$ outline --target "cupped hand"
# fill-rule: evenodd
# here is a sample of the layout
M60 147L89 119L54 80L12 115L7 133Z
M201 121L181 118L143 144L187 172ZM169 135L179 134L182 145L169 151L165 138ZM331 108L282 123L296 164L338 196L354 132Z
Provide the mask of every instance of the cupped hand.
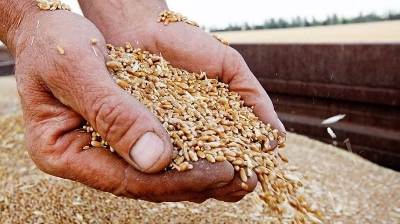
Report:
M16 48L13 53L16 61L16 77L26 124L26 147L35 164L46 173L80 182L96 189L127 197L158 202L163 201L188 201L201 202L209 198L214 198L226 201L237 201L255 188L257 181L254 174L248 181L249 191L242 190L239 179L229 163L210 163L202 161L194 164L194 169L186 172L179 172L175 170L163 170L171 162L172 148L168 135L155 117L144 106L115 84L109 74L105 64L108 58L104 37L91 22L80 16L67 11L41 12L37 11L25 17L20 24L20 32L16 40ZM91 140L91 135L80 130L86 119L118 153L118 155L102 148L92 147L88 149L83 149ZM225 77L225 81L233 82ZM166 52L169 57L174 56Z
M124 19L117 16L108 19L115 25L108 24L105 20L106 26L98 24L101 28L103 34L108 42L117 46L124 46L127 41L131 43L134 47L138 47L156 54L161 53L164 58L170 62L175 67L181 68L193 72L206 72L208 77L212 78L216 78L220 81L229 84L231 90L239 93L247 106L254 108L254 112L264 123L268 123L279 131L281 136L285 136L286 132L282 123L278 118L270 98L256 78L250 70L243 58L237 51L230 47L223 44L211 35L200 28L183 22L171 22L166 26L163 22L157 23L158 14L166 7L156 7L148 3L142 10L143 15L135 15L136 20ZM98 19L94 21L103 21Z

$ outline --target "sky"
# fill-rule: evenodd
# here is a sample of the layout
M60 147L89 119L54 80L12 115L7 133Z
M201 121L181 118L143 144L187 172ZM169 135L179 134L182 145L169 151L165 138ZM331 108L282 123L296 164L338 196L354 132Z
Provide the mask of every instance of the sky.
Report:
M200 26L208 28L226 28L229 24L236 25L242 25L246 22L250 25L261 25L265 20L273 18L276 19L283 18L290 22L294 18L298 16L312 20L313 17L319 20L324 20L329 15L336 14L339 18L344 17L350 18L359 16L360 12L364 14L375 13L379 15L384 15L391 11L396 13L400 13L400 0L279 0L275 1L261 0L167 0L170 10L186 15L190 19L200 24ZM79 12L79 6L76 0L63 0L62 2L66 3L71 6L74 11Z

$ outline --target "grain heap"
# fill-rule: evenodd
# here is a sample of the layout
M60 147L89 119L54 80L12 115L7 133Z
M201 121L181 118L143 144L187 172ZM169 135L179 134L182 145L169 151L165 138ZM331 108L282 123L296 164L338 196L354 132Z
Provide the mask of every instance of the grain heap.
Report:
M313 213L319 213L311 204L307 203L304 196L299 193L302 185L301 180L288 172L283 164L289 160L271 147L271 141L277 141L278 147L284 147L284 138L278 135L278 130L262 123L254 114L251 108L245 106L238 93L229 91L228 84L222 83L215 79L209 79L204 72L192 73L174 67L160 56L136 48L135 50L128 42L125 47L115 47L107 44L111 60L107 64L111 75L117 84L146 106L158 119L170 135L174 147L173 160L168 168L183 171L193 169L191 163L203 158L210 162L229 161L240 175L243 189L247 189L246 181L252 174L252 170L256 173L263 190L261 197L271 209L276 212L276 216L281 218L289 213L294 214L292 218L297 221L303 222L306 218L317 221ZM113 150L89 124L82 127L92 134L91 146L102 147Z

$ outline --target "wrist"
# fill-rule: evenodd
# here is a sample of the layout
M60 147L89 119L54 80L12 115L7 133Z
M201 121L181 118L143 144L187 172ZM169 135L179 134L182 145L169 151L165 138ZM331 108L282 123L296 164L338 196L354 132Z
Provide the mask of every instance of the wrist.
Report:
M33 21L33 17L41 10L38 9L36 1L28 0L17 0L13 1L5 0L0 0L0 14L2 15L0 18L0 39L7 47L11 54L15 57L16 50L21 34L27 32L27 31L24 25L27 21Z
M169 8L165 0L125 0L105 1L99 4L94 0L79 0L80 5L85 17L95 24L104 36L107 42L116 46L124 46L128 39L132 41L132 36L134 35L137 41L131 43L137 47L143 47L142 41L146 39L155 29L159 13Z

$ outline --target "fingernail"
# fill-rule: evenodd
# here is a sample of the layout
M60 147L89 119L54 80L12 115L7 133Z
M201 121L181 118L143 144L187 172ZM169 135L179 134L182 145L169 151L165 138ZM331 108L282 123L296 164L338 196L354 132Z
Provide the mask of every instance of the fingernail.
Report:
M278 125L279 131L282 133L280 134L286 135L286 130L283 124L279 118L278 119Z
M131 147L130 156L131 158L141 171L145 171L147 170L156 164L164 152L164 144L162 140L158 136L152 132L147 132L140 137L132 148Z

